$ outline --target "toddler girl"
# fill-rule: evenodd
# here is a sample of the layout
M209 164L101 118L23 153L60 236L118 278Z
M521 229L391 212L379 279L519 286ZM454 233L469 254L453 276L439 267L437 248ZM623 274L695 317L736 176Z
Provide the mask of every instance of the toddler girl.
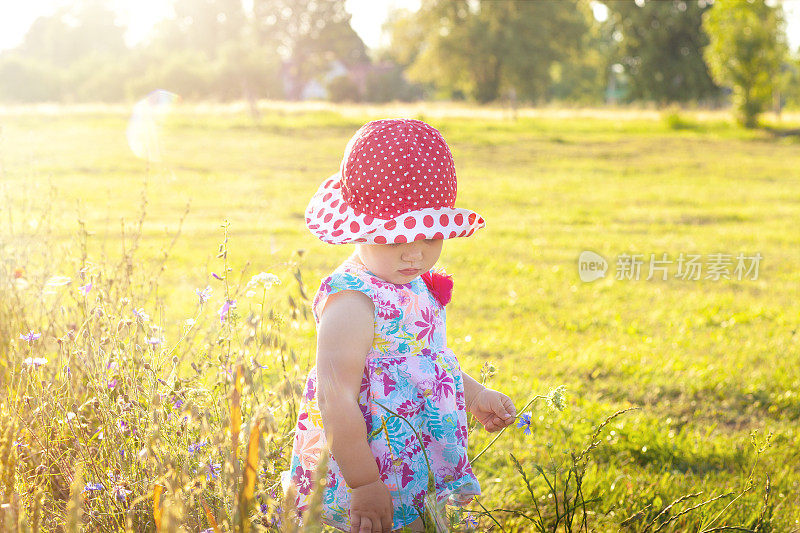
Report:
M317 328L317 364L309 374L297 423L290 469L284 478L295 488L297 509L302 512L308 507L315 470L324 446L330 450L326 481L322 497L323 522L347 532L387 532L407 526L421 532L424 500L432 473L437 500L463 506L481 492L468 460L466 412L471 412L488 431L497 431L514 421L516 411L509 397L485 387L461 370L456 356L446 347L445 308L453 285L449 277L430 271L440 256L444 239L468 236L485 225L483 219L471 210L455 208L456 178L451 152L438 130L418 120L372 121L361 128L348 143L339 172L324 182L305 211L308 228L323 241L333 244L355 243L355 253L323 281L312 305Z

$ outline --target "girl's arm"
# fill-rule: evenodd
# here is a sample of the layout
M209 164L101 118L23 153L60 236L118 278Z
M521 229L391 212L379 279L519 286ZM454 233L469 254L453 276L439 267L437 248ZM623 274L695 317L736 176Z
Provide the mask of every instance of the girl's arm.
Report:
M347 484L352 489L350 515L352 532L380 530L390 531L394 507L388 489L381 480L375 459L368 445L365 421L358 402L366 356L373 344L374 330L374 309L372 301L365 295L356 291L342 291L329 297L321 315L318 331L317 362L318 401L322 415L326 440Z
M465 401L468 410L478 393L487 388L462 370L462 376L464 385Z
M497 431L513 423L516 416L516 410L510 398L506 395L492 389L488 389L462 370L462 376L464 385L466 410L473 414L486 430L492 432Z

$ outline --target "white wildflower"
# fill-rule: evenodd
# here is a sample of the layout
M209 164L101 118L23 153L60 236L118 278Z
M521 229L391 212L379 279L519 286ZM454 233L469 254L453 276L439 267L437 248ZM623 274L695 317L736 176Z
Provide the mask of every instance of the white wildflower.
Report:
M279 278L273 274L264 272L254 275L245 287L247 297L251 297L256 294L254 289L260 287L267 289L271 288L274 285L282 283Z

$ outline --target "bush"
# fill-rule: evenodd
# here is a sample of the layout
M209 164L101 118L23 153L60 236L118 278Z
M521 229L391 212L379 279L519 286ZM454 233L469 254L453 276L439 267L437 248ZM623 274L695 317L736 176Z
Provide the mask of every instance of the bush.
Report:
M358 85L346 75L342 75L335 78L329 82L327 87L330 101L337 102L357 102L361 100Z
M60 99L60 92L62 81L62 75L60 71L32 59L7 54L0 56L0 100L10 102L26 103L44 101L55 101Z

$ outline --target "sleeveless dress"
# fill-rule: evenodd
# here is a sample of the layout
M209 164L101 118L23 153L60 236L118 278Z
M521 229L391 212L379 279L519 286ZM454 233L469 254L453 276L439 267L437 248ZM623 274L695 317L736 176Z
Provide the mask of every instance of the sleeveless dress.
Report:
M436 490L437 501L455 505L464 505L481 492L468 460L466 415L463 381L459 364L453 352L446 347L445 309L431 294L422 278L418 277L408 284L394 284L376 277L361 264L349 259L322 282L312 306L317 325L328 295L344 290L360 291L370 297L374 304L375 340L366 358L359 397L359 404L366 423L368 441L382 479L389 489L394 505L393 528L401 528L420 517L429 483L428 459ZM297 493L296 508L301 513L308 507L317 463L325 441L322 419L316 395L317 383L316 368L311 368L300 405L289 472L283 472L284 488L293 485ZM350 489L346 485L335 458L331 453L328 464L327 481L322 497L322 517L324 523L349 532ZM389 410L405 418L417 431L419 438L404 420L392 415Z

